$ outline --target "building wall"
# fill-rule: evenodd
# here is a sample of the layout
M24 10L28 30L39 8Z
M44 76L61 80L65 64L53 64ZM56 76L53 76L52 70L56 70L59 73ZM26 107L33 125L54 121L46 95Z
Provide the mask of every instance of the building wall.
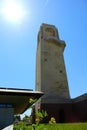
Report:
M0 108L0 130L12 124L13 124L14 110L13 108L9 108L5 107L7 108Z
M59 103L60 104L41 104L41 109L43 109L47 111L48 115L48 116L44 121L44 122L48 122L52 116L53 117L54 117L56 121L57 122L61 123L72 122L77 122L77 118L78 120L77 116L74 111L72 104L68 104L67 102L67 104L63 104Z
M48 121L49 123L50 118L53 117L57 120L55 121L59 123L63 123L72 122L70 123L75 122L87 122L87 109L86 111L87 107L87 99L86 102L82 101L83 102L73 103L66 103L52 104L41 104L41 109L46 110L48 114L48 117L47 117L42 121L47 123Z
M77 102L74 102L73 106L75 111L76 111L79 121L80 122L87 122L87 99Z

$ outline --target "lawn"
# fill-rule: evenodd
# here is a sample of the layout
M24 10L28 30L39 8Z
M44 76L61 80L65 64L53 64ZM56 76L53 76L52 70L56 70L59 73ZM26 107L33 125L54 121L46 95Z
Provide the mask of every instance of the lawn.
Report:
M61 124L57 123L55 124L40 124L40 125L35 127L35 130L87 130L87 123L69 123ZM23 123L18 124L20 125L14 125L14 129L12 130L33 130L31 125L27 126Z

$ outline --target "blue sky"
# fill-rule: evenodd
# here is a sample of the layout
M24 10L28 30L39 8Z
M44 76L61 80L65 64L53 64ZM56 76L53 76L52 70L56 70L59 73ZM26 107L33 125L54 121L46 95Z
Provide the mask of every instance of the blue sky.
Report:
M14 0L17 2L22 6L26 13L25 14L23 18L18 23L7 20L6 20L1 12L1 10L3 6L3 1L5 0L1 0L0 3L0 87L19 88L31 89L35 90L35 78L36 56L37 40L37 36L39 29L40 25L43 23L51 24L55 25L58 29L59 35L61 40L64 40L66 43L66 47L64 53L65 62L70 93L71 97L73 98L78 96L84 93L87 93L87 59L86 61L87 55L87 35L86 37L87 31L87 1L85 0L31 0L18 0L20 1Z

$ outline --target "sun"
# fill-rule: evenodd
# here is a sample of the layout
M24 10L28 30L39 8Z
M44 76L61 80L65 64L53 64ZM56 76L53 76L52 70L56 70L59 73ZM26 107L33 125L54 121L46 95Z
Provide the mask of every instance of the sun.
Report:
M12 0L6 0L8 1L4 1L6 2L4 3L2 11L5 18L10 21L16 22L20 21L23 17L24 15L24 11L22 7L23 6L21 6L16 2L18 1Z

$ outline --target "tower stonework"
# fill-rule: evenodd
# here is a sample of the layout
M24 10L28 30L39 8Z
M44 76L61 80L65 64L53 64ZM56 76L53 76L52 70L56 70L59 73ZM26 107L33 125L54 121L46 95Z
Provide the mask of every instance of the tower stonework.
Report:
M42 25L38 34L38 42L36 58L36 90L39 90L45 93L45 94L41 100L41 102L46 103L57 103L65 99L65 100L70 98L68 85L66 73L64 61L63 52L66 45L64 41L60 40L59 37L58 32L55 26L46 24L42 24Z
M47 122L49 121L51 117L53 117L55 118L57 122L83 122L87 121L87 113L86 109L87 103L87 94L85 94L74 99L71 99L70 97L68 83L67 79L66 70L65 66L63 53L66 45L64 41L60 40L57 28L53 25L46 24L42 24L38 33L37 43L36 62L36 90L44 92L44 94L38 101L35 105L35 107L36 111L41 110L46 110L48 114L48 118L47 116L44 121Z

